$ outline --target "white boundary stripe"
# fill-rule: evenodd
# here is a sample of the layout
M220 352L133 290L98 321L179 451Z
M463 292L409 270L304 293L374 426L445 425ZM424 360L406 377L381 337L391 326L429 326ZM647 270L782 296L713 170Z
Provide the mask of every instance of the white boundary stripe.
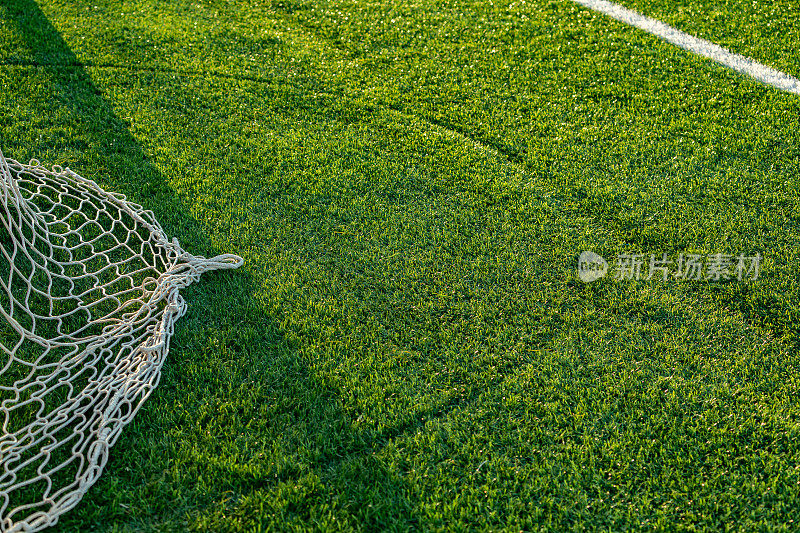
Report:
M800 95L800 80L741 55L733 53L722 47L711 42L690 35L674 28L655 19L650 18L614 3L604 0L572 0L573 2L650 33L670 43L694 53L708 58L730 68L776 88Z

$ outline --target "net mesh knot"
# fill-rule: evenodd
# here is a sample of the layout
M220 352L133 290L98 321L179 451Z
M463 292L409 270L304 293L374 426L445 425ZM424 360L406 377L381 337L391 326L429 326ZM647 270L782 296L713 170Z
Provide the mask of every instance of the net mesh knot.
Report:
M0 531L37 531L54 524L61 514L75 506L97 480L107 462L109 449L158 383L176 321L188 308L179 292L209 270L238 268L243 262L240 256L226 254L209 259L184 252L176 239L169 240L152 213L119 194L102 190L96 183L62 167L45 168L35 159L25 165L0 154L0 197L2 225L0 236L0 439Z

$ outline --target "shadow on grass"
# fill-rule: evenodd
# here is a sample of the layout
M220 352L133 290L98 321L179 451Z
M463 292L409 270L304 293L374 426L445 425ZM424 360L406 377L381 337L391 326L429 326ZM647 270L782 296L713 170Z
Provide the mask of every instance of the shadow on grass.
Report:
M200 285L185 290L190 312L177 325L161 383L111 453L105 474L79 505L60 520L61 528L83 530L92 526L140 529L162 525L206 527L222 530L316 520L317 508L329 507L359 528L412 527L415 522L403 483L371 457L377 444L353 429L337 402L338 392L319 380L286 341L278 324L255 299L258 289L246 267L233 273L207 273ZM176 236L188 252L210 256L220 252L170 185L93 82L87 71L36 3L31 0L7 1L0 11L29 49L31 61L3 67L17 105L9 121L0 126L0 142L7 156L17 159L36 157L46 164L62 164L153 211L169 236Z

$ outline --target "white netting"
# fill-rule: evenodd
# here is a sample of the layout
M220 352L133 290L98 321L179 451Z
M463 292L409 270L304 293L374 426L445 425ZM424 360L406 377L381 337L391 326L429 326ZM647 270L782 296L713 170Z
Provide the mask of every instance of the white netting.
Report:
M0 230L0 417L0 531L33 531L54 524L59 515L75 506L99 476L107 460L109 449L157 384L175 322L187 309L178 291L196 280L207 270L239 267L243 259L227 254L210 259L188 255L175 240L169 241L153 214L65 168L44 169L36 160L25 166L0 154L0 196L2 223Z

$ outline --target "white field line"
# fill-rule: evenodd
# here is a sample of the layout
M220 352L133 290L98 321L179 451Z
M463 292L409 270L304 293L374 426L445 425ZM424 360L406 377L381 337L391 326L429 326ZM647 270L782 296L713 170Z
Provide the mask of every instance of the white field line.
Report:
M800 80L741 55L733 53L722 47L706 40L695 37L674 28L655 19L647 17L617 4L604 0L572 0L573 2L650 33L670 43L694 53L703 56L764 83L791 93L800 94Z

